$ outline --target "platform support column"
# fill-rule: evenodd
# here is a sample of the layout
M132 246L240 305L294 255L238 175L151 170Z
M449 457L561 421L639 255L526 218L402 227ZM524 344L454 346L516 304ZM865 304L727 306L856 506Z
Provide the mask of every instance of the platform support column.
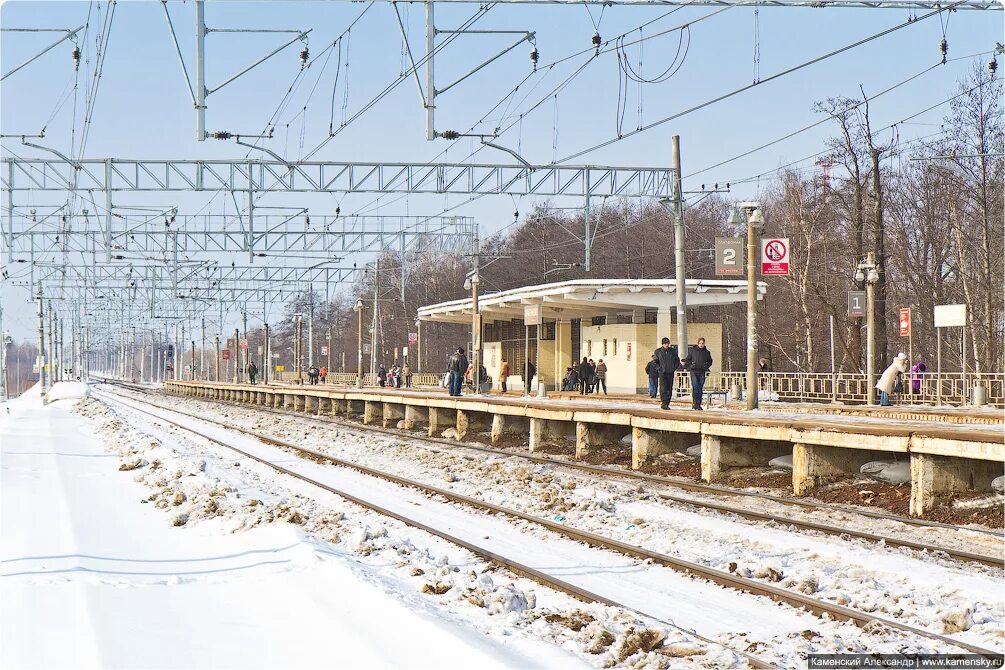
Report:
M915 516L921 516L932 510L939 501L957 492L990 490L990 481L1003 473L1001 462L911 453L911 490L910 513Z

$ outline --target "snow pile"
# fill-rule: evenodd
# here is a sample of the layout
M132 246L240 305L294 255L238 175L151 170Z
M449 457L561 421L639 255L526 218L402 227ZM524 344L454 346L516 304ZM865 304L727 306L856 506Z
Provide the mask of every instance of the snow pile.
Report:
M793 470L793 458L791 454L788 454L771 459L768 463L770 467L789 471Z
M78 382L62 381L54 384L47 395L49 402L54 401L68 399L80 399L88 397L90 393L89 385L83 382Z
M911 474L910 461L874 461L863 464L860 469L861 473L878 480L893 484L901 484L911 482Z

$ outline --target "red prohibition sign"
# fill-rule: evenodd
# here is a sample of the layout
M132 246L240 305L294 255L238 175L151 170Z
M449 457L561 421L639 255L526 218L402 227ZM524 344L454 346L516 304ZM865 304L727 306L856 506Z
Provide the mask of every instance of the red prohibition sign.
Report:
M766 246L765 252L769 260L774 261L779 261L785 257L786 253L786 246L779 240L773 240L768 242Z

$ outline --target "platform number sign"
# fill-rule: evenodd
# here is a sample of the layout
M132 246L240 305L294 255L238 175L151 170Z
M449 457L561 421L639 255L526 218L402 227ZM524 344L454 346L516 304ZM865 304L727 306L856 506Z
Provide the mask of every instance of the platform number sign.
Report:
M715 240L715 272L717 276L742 276L743 272L743 267L741 262L743 247L743 240L740 238L729 238L717 237Z
M848 296L848 316L854 318L860 318L865 317L866 313L866 291L849 291Z
M768 275L789 276L789 240L786 238L765 238L761 240L762 252L762 275Z

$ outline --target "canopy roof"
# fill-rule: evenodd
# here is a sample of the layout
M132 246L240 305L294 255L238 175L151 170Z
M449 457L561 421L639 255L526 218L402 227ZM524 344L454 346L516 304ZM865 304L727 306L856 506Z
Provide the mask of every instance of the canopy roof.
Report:
M479 296L479 310L484 321L523 319L525 306L541 305L543 319L562 320L587 318L640 309L674 310L676 306L676 279L583 279L523 287ZM688 307L746 302L747 281L742 280L725 280L689 279L685 282ZM417 312L420 321L471 323L472 299L466 298L422 307ZM766 292L766 283L757 282L757 298L762 299Z

